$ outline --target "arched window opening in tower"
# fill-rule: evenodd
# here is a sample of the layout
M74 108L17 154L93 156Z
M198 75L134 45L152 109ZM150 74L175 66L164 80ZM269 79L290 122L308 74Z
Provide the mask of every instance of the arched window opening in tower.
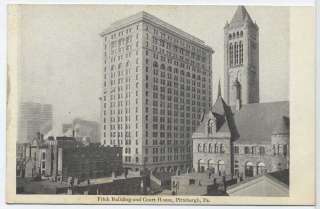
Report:
M239 46L237 42L236 41L234 45L235 53L235 63L233 64L238 65L239 63Z
M239 64L242 65L243 63L243 44L240 40L239 45Z
M233 53L233 47L232 43L230 43L229 50L229 55L230 63L230 67L234 66L233 65L233 58L234 54L233 56L234 51Z

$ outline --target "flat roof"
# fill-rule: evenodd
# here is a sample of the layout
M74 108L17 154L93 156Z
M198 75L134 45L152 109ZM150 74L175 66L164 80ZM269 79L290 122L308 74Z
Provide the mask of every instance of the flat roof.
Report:
M158 27L162 27L168 30L172 33L190 41L214 53L214 51L210 46L206 45L204 41L172 25L167 23L156 17L146 12L143 11L138 13L117 21L113 23L105 30L99 35L103 36L113 32L129 25L142 21L155 25Z

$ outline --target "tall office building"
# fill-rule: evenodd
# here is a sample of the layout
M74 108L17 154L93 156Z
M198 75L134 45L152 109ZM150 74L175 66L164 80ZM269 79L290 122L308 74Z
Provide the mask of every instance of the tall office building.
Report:
M137 170L147 168L154 171L166 171L185 170L192 167L192 144L191 135L199 124L199 120L203 112L208 110L212 104L212 58L213 50L202 41L195 37L145 12L137 14L116 22L102 33L104 48L104 55L102 111L102 143L106 145L123 147L123 162L125 167Z
M18 130L18 141L30 141L37 136L37 132L42 132L40 133L45 134L52 129L52 105L48 104L44 104L29 102L24 102L19 105L19 109L18 122L19 123Z

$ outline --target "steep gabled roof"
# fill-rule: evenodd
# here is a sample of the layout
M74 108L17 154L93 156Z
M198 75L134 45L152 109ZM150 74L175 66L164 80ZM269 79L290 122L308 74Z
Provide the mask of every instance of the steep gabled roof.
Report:
M230 23L230 24L236 26L234 25L239 25L245 22L251 23L254 24L249 14L244 6L238 6L238 7Z
M286 124L282 121L286 118L289 120L289 101L283 101L281 102L255 103L243 105L239 111L232 111L234 112L233 116L239 136L235 138L235 143L248 144L266 144L270 143L271 137L273 132L278 129L279 124ZM280 127L281 131L286 128L281 125Z
M203 114L200 124L197 129L195 133L203 133L206 131L207 125L207 121L211 118L215 118L216 120L217 128L217 132L224 132L231 133L231 131L229 123L229 118L233 117L232 116L232 113L230 108L229 107L225 102L221 96L218 96L218 97L211 110Z

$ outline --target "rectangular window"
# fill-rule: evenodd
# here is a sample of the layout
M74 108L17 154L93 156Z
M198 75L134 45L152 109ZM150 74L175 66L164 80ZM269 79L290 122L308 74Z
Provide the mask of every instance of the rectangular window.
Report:
M245 154L250 154L250 148L246 146L244 149Z
M189 185L194 185L195 183L195 179L189 179Z
M238 146L234 146L234 154L239 154L239 147Z

